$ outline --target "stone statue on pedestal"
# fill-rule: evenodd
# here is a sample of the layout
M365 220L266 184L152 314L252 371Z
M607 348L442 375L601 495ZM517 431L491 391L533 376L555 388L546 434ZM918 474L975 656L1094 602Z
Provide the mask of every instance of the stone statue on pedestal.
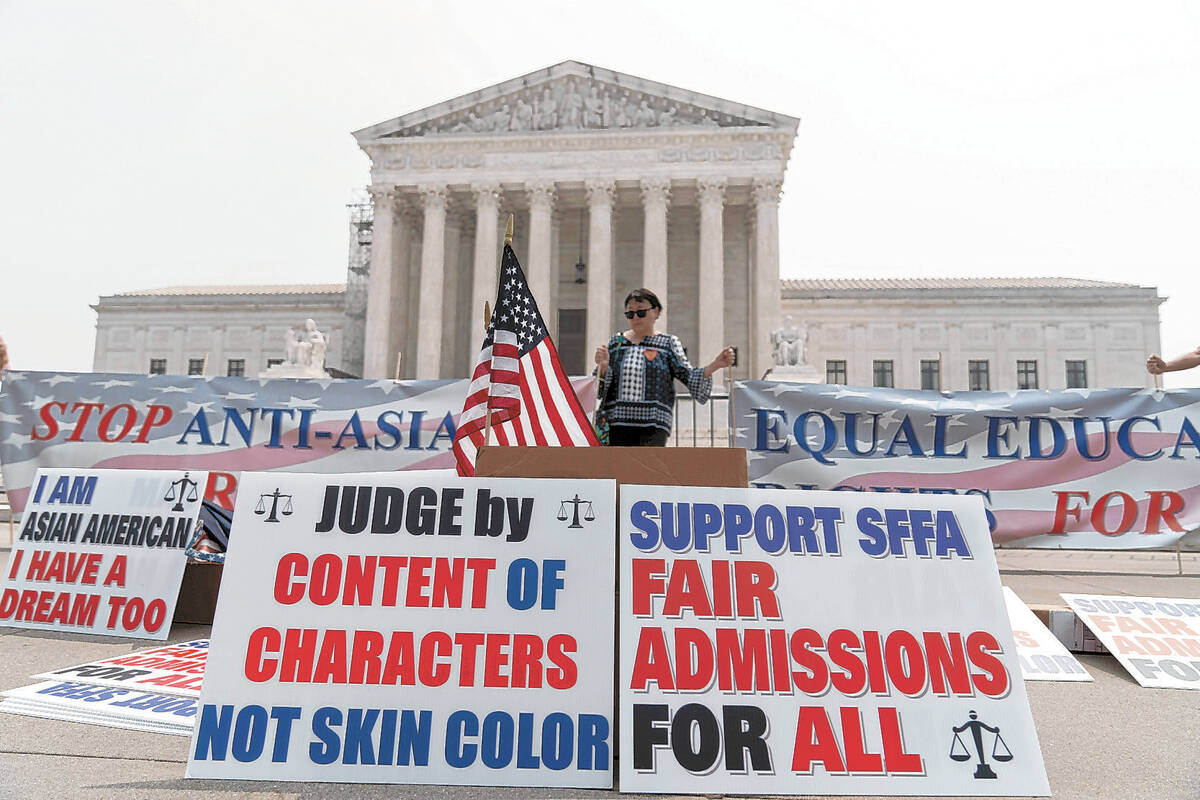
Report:
M784 326L770 334L773 347L773 362L776 367L792 367L806 365L805 354L807 335L807 325L801 321L798 325L793 324L792 317L787 315Z
M818 370L806 361L807 326L804 322L794 323L791 316L786 316L784 322L784 326L770 333L773 365L767 377L772 380L811 383L821 382L822 378Z
M281 364L274 364L258 376L264 378L325 378L330 377L324 368L328 344L326 336L319 330L314 320L306 319L302 331L291 327L285 335L286 360Z

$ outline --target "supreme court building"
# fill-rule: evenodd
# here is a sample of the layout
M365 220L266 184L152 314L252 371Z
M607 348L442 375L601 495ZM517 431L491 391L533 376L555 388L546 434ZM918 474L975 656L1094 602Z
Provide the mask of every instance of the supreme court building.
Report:
M390 377L399 351L402 376L419 379L468 376L483 337L483 306L495 298L500 246L507 214L515 214L514 247L569 373L585 372L591 351L625 326L621 301L634 287L650 287L667 308L659 327L679 336L695 363L707 363L726 343L739 347L738 377L760 376L770 364L769 335L781 319L778 208L785 169L799 123L798 119L572 61L568 61L356 132L356 140L370 158L374 215L362 371L365 378Z
M98 299L95 371L256 375L282 358L287 331L312 317L328 339L327 365L335 374L383 378L417 378L468 378L483 340L483 305L496 296L502 236L508 213L515 216L514 246L569 375L590 373L592 351L626 326L621 302L630 290L646 285L666 303L659 329L678 335L695 365L708 362L726 343L739 348L734 378L760 378L773 366L771 332L804 325L803 355L813 377L828 383L952 390L1154 385L1143 360L1159 348L1159 295L1154 287L1071 278L959 278L870 280L835 274L780 280L778 204L798 119L571 61L360 130L353 135L371 160L370 199L351 205L345 284L144 288Z

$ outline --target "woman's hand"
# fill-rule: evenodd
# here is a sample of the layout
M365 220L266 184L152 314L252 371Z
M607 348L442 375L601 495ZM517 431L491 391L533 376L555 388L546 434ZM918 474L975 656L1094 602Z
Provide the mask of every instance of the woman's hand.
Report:
M595 349L594 359L598 369L598 375L603 376L607 370L610 361L609 352L607 346L600 346Z
M714 374L721 369L733 365L735 358L735 354L732 347L725 347L704 370L705 376L708 377Z

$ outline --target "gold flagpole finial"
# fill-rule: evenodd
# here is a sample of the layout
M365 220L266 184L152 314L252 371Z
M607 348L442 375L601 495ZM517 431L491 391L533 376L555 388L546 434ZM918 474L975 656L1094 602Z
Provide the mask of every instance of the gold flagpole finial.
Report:
M485 330L489 327L491 320L492 314L489 301L485 301L484 316L484 326Z
M511 246L512 244L514 228L514 215L510 213L508 217L507 225L505 235L505 246Z

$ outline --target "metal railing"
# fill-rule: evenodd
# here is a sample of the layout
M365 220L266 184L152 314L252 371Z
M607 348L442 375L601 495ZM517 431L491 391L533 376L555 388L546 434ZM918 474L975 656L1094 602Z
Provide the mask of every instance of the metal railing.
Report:
M734 434L730 418L730 396L728 392L718 393L714 392L706 404L699 404L690 394L677 394L673 408L674 421L671 435L668 440L668 446L713 447L734 446Z

